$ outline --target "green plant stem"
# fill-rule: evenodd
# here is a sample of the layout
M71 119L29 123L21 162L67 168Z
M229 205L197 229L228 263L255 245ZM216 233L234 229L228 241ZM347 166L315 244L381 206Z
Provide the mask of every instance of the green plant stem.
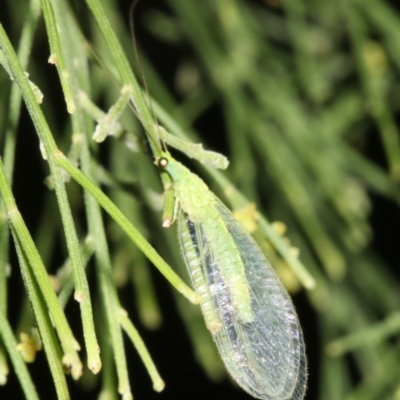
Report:
M108 135L113 135L115 130L119 128L117 124L128 102L132 92L131 87L127 86L122 87L120 96L117 101L101 119L99 119L94 133L92 139L99 143L104 141Z
M95 245L95 257L97 269L97 275L104 307L107 318L108 328L110 335L118 377L118 391L126 400L133 399L129 380L127 364L123 341L122 333L118 318L119 301L117 292L112 277L112 269L104 227L100 208L96 198L91 196L85 190L85 205L88 218L89 232L93 237ZM86 140L82 150L81 158L82 168L87 175L91 176L91 168L90 157ZM92 182L90 183L95 186Z
M326 348L326 352L331 356L338 357L350 351L371 343L383 342L387 338L396 334L400 331L400 313L395 313L388 316L385 320L380 323L377 323L366 328L353 333L349 335L330 342Z
M76 377L80 376L82 366L76 351L80 347L74 338L65 316L59 304L46 270L42 262L39 254L17 207L5 175L2 163L0 159L0 190L7 212L10 224L15 233L16 237L24 252L24 256L28 259L34 275L48 306L61 341L65 354L63 361L66 365L71 366Z
M18 120L20 115L21 101L21 95L17 85L12 85L10 96L8 115L4 139L4 148L3 152L5 173L10 183L12 180L15 156L16 138L16 128L18 125ZM5 315L7 312L7 296L8 290L7 281L7 277L9 265L9 227L6 218L6 212L2 202L0 205L0 309ZM38 0L32 0L30 4L26 19L24 23L18 48L18 56L24 70L27 67L37 21L40 14L40 5ZM5 380L8 373L7 360L5 356L3 345L0 340L0 381L4 381L1 376L3 376Z
M363 88L367 97L372 116L378 126L384 148L389 165L391 174L393 179L398 182L400 181L400 133L393 114L387 101L385 93L382 87L382 78L381 73L368 66L366 61L368 41L366 35L366 27L360 17L353 1L341 0L341 4L348 28Z
M147 370L151 378L153 383L153 387L155 391L160 392L164 389L165 385L157 370L151 357L144 343L137 330L133 324L129 319L125 310L120 309L118 314L119 320L123 328L126 332L132 341L141 358L144 363Z
M181 279L158 254L138 231L133 226L129 221L119 210L105 194L77 168L59 151L53 156L55 162L66 171L94 197L98 202L110 215L147 257L148 257L171 284L190 301L195 304L198 304L199 300L198 294L188 287Z
M82 319L83 325L87 327L88 324L93 327L90 295L85 273L80 256L79 243L74 226L73 220L61 171L54 163L52 157L49 158L49 164L54 184L65 233L67 245L74 271L74 278L76 287L75 298L81 303ZM57 148L48 126L38 105L35 97L4 31L0 26L0 43L16 82L19 86L41 142L44 145L45 155L54 154ZM75 379L79 378L82 372L82 366L74 346L77 346L76 341L72 341L72 333L68 328L63 334L70 334L70 339L61 341L66 353L65 362L71 362L72 370L72 374ZM85 328L85 338L89 343L94 361L90 365L93 371L98 371L100 365L98 355L98 348L94 334L94 329Z
M67 110L70 114L74 113L76 108L74 102L69 81L69 73L66 67L64 57L62 52L59 33L57 23L54 16L52 6L49 0L40 0L41 5L46 26L47 34L50 46L50 52L49 63L55 64L58 72L64 95L67 106Z
M30 262L29 258L25 256L22 246L22 242L18 238L12 227L12 231L18 258L20 265L23 278L39 330L41 338L57 393L58 400L69 400L70 398L62 364L69 364L65 360L65 356L63 357L61 348L54 331L53 325L47 311L46 305L40 290L35 280L32 270L35 266L30 266ZM16 209L13 213L19 213Z
M40 400L30 375L28 371L27 367L20 354L16 349L17 345L17 341L16 341L11 328L6 317L0 308L0 334L6 347L15 371L21 384L24 393L27 400Z
M114 60L114 63L119 73L122 84L132 87L133 93L131 98L135 108L138 117L142 123L148 135L150 145L155 157L159 157L161 153L161 148L155 127L155 123L154 118L146 101L142 91L133 73L128 61L122 48L101 4L99 0L86 0L86 1L94 16L102 33Z
M85 271L85 264L83 262L79 244L76 235L72 235L71 240L78 245L72 247L70 253L70 258L74 273L75 292L74 297L80 302L81 310L81 315L88 360L88 365L93 373L98 373L101 368L100 350L97 339L95 330L91 299ZM77 100L78 82L75 64L71 60L79 60L81 66L81 70L85 69L86 64L86 60L82 53L77 50L81 49L73 43L74 39L79 42L79 35L71 31L77 28L74 24L67 6L65 2L54 2L54 9L57 25L64 34L61 41L62 48L66 62L65 68L71 73L70 82L70 87L72 91L73 101ZM85 132L84 118L81 110L78 109L72 116L72 124L73 132ZM77 162L85 144L86 137L82 134L77 141L78 145L72 144L71 151L76 157Z
M61 278L61 283L62 288L58 296L59 303L64 309L66 305L74 288L74 283L73 276L69 273L72 267L69 258L64 265L60 269L57 273L57 278ZM86 268L94 252L94 245L92 237L88 236L85 240L84 246L82 248L82 261L85 268Z

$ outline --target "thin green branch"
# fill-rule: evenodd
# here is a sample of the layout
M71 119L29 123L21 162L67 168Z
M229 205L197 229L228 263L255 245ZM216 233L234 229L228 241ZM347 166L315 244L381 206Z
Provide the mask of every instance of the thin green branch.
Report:
M14 336L10 325L6 317L0 308L0 334L6 347L15 371L21 384L24 393L27 400L39 400L39 397L26 365L23 360L20 354L17 350L17 342Z
M366 25L359 14L354 1L341 0L341 4L346 21L355 56L357 67L359 71L362 86L367 98L371 113L378 127L389 165L391 174L394 180L400 182L400 133L390 106L388 102L384 82L386 70L385 72L382 63L376 63L376 56L373 52L380 51L367 36Z
M394 335L397 335L400 331L400 313L393 313L381 322L367 327L353 333L330 342L327 346L326 349L327 354L334 357L340 356L358 348L373 343L381 343L386 339Z
M155 127L154 118L141 89L135 77L118 39L99 0L86 0L86 1L94 16L102 33L114 60L114 63L118 71L123 85L127 85L133 88L133 94L131 98L138 116L148 134L149 142L155 157L159 157L161 153L161 148L158 136Z
M144 343L137 330L133 324L128 317L126 310L120 309L118 314L119 318L119 321L131 340L139 354L151 378L153 383L153 387L155 391L160 392L164 389L165 385L157 370L155 365Z
M79 250L79 243L75 229L66 191L61 171L53 162L51 157L49 163L65 233L68 249L74 270L74 276L76 288L75 299L80 302L85 335L85 342L90 350L89 354L91 358L90 363L90 367L94 372L98 371L101 365L98 354L99 351L94 331L90 296L86 277ZM16 82L19 86L31 117L33 121L46 155L53 153L58 149L44 117L37 103L36 99L14 52L1 25L0 34L0 43ZM73 378L78 379L82 372L82 366L78 356L75 350L78 345L70 340L62 340L62 344L66 353L65 362L71 363ZM72 336L72 332L64 326L64 334Z
M55 162L64 169L98 201L98 202L109 214L141 250L154 264L170 283L192 303L198 304L199 300L198 294L188 287L158 254L145 239L133 226L129 221L112 202L106 195L63 155L59 150L53 157Z
M64 364L72 368L73 376L77 378L81 373L82 365L76 351L79 350L79 345L75 339L69 326L65 316L58 302L57 297L53 289L45 267L27 228L17 207L5 175L3 164L0 159L0 191L7 213L10 225L15 233L16 239L24 252L23 256L27 258L42 295L46 302L53 321L61 341L65 354L63 358Z
M16 137L16 129L18 125L18 120L20 116L21 104L21 94L17 85L12 85L9 101L9 108L7 118L7 123L5 133L3 155L5 173L11 184L12 182L15 157ZM1 202L0 209L0 309L6 315L7 305L7 271L9 268L8 260L9 256L9 229L3 204ZM40 14L40 4L38 0L32 0L24 23L18 48L18 57L21 63L23 70L27 68L29 57L31 51L36 24ZM0 363L6 365L5 357ZM0 346L0 352L4 347Z
M101 368L100 349L97 340L88 281L86 277L85 266L83 262L79 244L73 223L68 225L64 223L66 230L67 243L70 256L71 264L73 266L75 290L74 297L80 303L82 324L89 367L94 374L98 373ZM66 3L58 1L54 3L54 10L56 17L57 25L64 34L61 39L60 43L66 61L65 66L71 74L70 83L74 102L77 98L78 86L76 72L77 67L73 60L78 60L82 64L80 69L85 69L85 58L82 54L82 49L73 43L73 38L79 42L79 36L70 31L76 29ZM84 132L85 128L83 121L82 111L78 109L72 116L72 122L73 132ZM86 137L82 134L77 142L72 144L70 153L74 153L77 162L85 145ZM63 221L69 217L70 213L64 211L64 215Z
M46 26L47 34L50 46L50 52L49 63L55 64L58 72L64 95L67 106L67 110L70 114L74 113L76 108L74 102L69 80L69 73L66 67L63 54L61 48L59 28L55 19L52 6L49 0L40 0L41 5Z
M27 251L22 248L22 241L19 240L16 233L12 230L14 240L18 258L22 274L24 281L39 330L41 338L57 393L58 400L69 400L70 398L64 371L63 365L68 364L62 354L62 350L55 334L52 322L56 317L51 320L43 297L41 291L36 282L33 272L35 269L35 265L31 265L29 258L24 253ZM19 213L15 209L14 213Z
M112 278L112 269L104 226L100 208L96 198L91 196L85 190L85 203L89 228L89 232L93 237L95 245L95 257L97 268L97 275L102 299L107 320L118 377L118 392L122 395L124 400L133 399L129 380L126 356L124 346L121 328L118 319L119 301L115 285ZM82 168L90 177L91 173L90 158L86 139L82 150L81 159Z

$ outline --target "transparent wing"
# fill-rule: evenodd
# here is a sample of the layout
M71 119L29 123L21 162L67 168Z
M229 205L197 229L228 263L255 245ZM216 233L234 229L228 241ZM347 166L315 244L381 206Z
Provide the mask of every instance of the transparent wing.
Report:
M217 199L215 206L222 218L239 249L244 266L247 280L251 290L252 308L254 315L254 322L246 325L237 320L235 325L241 339L241 344L248 359L252 359L252 368L248 370L247 377L253 388L258 388L259 394L266 391L271 393L270 397L259 397L267 399L288 399L299 400L303 399L306 387L307 371L305 349L302 332L295 310L290 298L276 274L253 239L227 208ZM216 341L226 341L221 337L216 337Z
M185 213L179 213L178 220L178 238L183 258L187 267L193 286L198 294L200 294L200 299L201 307L208 329L212 331L219 329L221 324L216 314L211 294L214 290L219 271L210 251L205 234L201 226L189 220Z
M178 221L178 233L183 257L186 263L194 287L201 297L201 307L208 327L212 334L225 365L232 376L244 389L256 398L268 400L282 400L286 399L301 400L304 396L307 377L305 351L302 334L295 311L290 298L263 254L254 241L228 209L215 197L209 217L193 218L196 222L191 221L186 214L180 213ZM239 252L250 292L252 315L251 321L243 322L232 302L231 287L224 277L226 269L235 267L231 262L237 262L237 257L230 260L227 248L232 247L232 253Z

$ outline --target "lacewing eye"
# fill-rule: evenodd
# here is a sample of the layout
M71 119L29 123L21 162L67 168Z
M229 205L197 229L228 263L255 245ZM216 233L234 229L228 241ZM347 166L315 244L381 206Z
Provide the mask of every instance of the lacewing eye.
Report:
M168 166L169 162L167 158L163 157L162 157L160 158L159 158L157 163L159 168L164 169Z

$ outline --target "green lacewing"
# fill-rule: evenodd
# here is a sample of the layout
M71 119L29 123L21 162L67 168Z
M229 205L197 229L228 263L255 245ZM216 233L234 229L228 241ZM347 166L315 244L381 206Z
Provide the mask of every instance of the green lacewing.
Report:
M216 344L224 364L231 375L242 388L256 398L267 400L302 400L305 394L307 377L307 363L302 332L297 316L290 298L274 271L257 245L250 235L222 202L211 192L203 181L166 152L157 161L158 167L167 171L173 180L173 189L177 210L178 237L182 255L188 270L193 285L200 297L200 304L206 325Z

